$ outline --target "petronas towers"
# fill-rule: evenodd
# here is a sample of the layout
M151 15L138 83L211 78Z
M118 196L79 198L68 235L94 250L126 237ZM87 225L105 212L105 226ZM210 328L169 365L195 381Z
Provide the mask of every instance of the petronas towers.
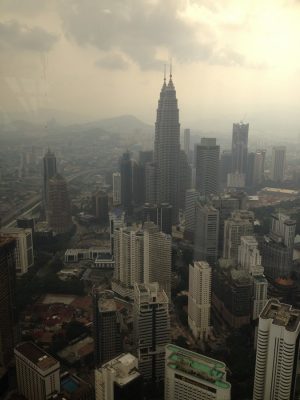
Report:
M165 77L158 102L157 115L155 126L154 161L156 170L156 197L157 203L168 203L172 205L173 209L173 221L176 222L178 218L179 186L179 169L180 147L180 135L179 112L175 88L172 79L172 74L171 74L167 85Z

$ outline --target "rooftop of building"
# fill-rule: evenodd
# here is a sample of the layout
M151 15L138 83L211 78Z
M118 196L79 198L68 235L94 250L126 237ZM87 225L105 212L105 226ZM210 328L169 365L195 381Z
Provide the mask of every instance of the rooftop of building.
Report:
M249 272L245 270L240 270L233 268L231 271L231 277L234 282L239 285L247 285L251 284Z
M299 194L299 190L294 190L290 189L278 188L266 187L262 189L261 188L261 192L266 192L277 193L289 195L297 195Z
M83 339L73 344L66 347L59 352L58 355L60 358L70 364L74 364L75 363L83 358L92 354L94 350L94 341L92 337L88 336Z
M264 275L254 275L253 277L254 281L255 281L259 283L268 283L268 282Z
M209 269L210 267L209 263L206 261L194 261L194 262L193 266L200 269Z
M106 363L102 367L102 369L106 369L112 372L116 372L116 376L115 379L119 385L125 385L132 381L140 376L140 374L137 368L138 363L136 357L129 353L123 353L121 355Z
M100 312L113 312L117 310L116 304L114 299L112 298L100 298L98 302L98 308Z
M300 310L292 307L291 305L282 303L277 299L270 299L265 306L261 313L260 318L265 319L272 319L274 324L280 326L285 327L286 330L293 332L300 328Z
M246 223L248 223L250 219L254 219L254 214L252 211L246 210L234 210L231 214L231 218L230 216L229 220L234 220L234 221L238 220L239 221L243 221Z
M0 232L0 236L2 234L8 235L7 234L17 235L18 234L26 233L30 233L32 232L31 228L24 228L12 227L8 227L6 228L2 228Z
M125 212L120 208L117 208L113 209L113 210L109 212L109 216L112 218L123 218L125 216Z
M139 293L141 303L145 302L148 303L168 303L168 298L166 294L163 290L159 288L159 284L156 282L152 282L154 283L143 283L135 284L135 288Z
M167 360L167 366L193 376L199 379L207 381L216 386L220 388L227 389L231 389L231 384L225 380L226 378L226 365L222 362L219 361L177 346L172 344L166 346L168 352L171 352Z
M271 215L273 219L278 220L285 224L290 225L295 225L297 221L291 218L287 215L282 213L273 213Z
M20 353L39 368L44 371L56 365L59 366L59 362L43 350L41 349L33 343L31 342L25 342L20 344L15 347L15 350Z
M241 242L245 242L249 245L257 246L258 245L257 238L256 240L255 236L247 235L246 236L242 236L241 238Z

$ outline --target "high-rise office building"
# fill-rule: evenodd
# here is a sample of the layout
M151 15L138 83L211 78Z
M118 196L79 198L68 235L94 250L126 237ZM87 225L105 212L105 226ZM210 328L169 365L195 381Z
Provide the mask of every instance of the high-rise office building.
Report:
M26 398L32 400L45 400L50 398L51 396L60 392L60 363L55 359L37 346L31 342L23 342L15 347L16 372L17 376L18 392Z
M156 201L155 190L156 181L155 180L155 170L154 172L154 176L149 176L149 172L148 165L153 165L153 150L148 150L146 151L139 151L139 161L134 170L133 178L134 194L134 199L135 205L140 205L148 201L149 195L149 189L151 193L152 191L153 196L152 200L155 202ZM151 169L150 167L150 172L152 172Z
M168 306L168 298L165 292L159 288L158 283L140 284L136 283L134 293L134 308L133 313L134 323L134 334L136 346L136 352L139 363L139 369L145 380L155 382L162 381L164 377L165 346L170 342L170 324Z
M292 308L292 306L281 303L276 299L270 299L265 306L259 317L259 321L257 339L257 347L255 373L254 385L253 400L271 400L298 399L300 395L299 354L300 313L300 310Z
M248 161L247 172L246 183L248 187L255 187L262 184L264 181L264 168L266 151L264 150L256 150L256 152L252 152L248 154Z
M95 390L96 394L95 399L98 400L143 400L143 380L138 368L138 359L129 353L124 353L106 363L100 368L95 370Z
M249 124L245 124L241 122L233 124L232 141L232 172L246 175L247 171L247 167L248 145L248 138Z
M122 155L120 160L120 164L121 186L121 203L126 212L130 214L132 212L133 202L133 164L129 150Z
M26 273L30 267L34 265L33 239L32 234L32 228L23 229L25 228L5 228L0 231L0 237L11 237L16 240L15 257L15 263L16 273L18 277Z
M247 164L247 174L245 183L247 187L253 187L254 180L253 178L255 162L255 154L254 152L250 152L248 153Z
M222 362L195 352L171 344L166 345L165 374L165 400L231 400L231 385L226 378L226 365Z
M145 179L145 166L138 162L134 160L132 160L132 177L133 183L132 181L133 189L132 198L133 204L134 206L138 206L142 205L145 201L146 186Z
M296 225L296 221L281 213L272 215L271 229L269 234L264 236L263 242L261 244L262 263L265 269L265 273L268 279L274 280L280 277L288 277L291 272Z
M270 177L272 181L277 182L282 182L284 179L285 170L286 156L286 147L284 146L274 146L272 149L271 173Z
M184 151L186 155L188 158L189 160L190 150L190 129L186 128L188 129L184 129Z
M232 193L225 193L218 196L214 196L211 201L213 206L219 211L219 228L218 251L218 255L221 257L223 253L224 239L224 225L226 220L230 217L232 212L241 208L241 205L239 199L235 197Z
M233 211L231 217L226 220L224 224L224 244L223 257L226 259L231 259L236 264L238 260L238 249L241 242L241 236L248 236L253 234L254 218L254 213L250 211L246 210L237 210Z
M156 187L157 203L168 203L172 205L173 209L173 221L177 223L178 217L178 196L179 184L178 180L179 172L180 137L179 111L177 101L175 88L172 79L171 73L168 85L165 79L160 93L160 97L158 102L157 115L155 126L154 161L157 173L157 183Z
M248 271L243 270L232 267L230 260L220 259L217 267L213 269L212 288L212 305L215 313L227 323L232 328L237 329L244 325L250 324L251 318L251 302L253 290L253 282Z
M229 150L223 150L220 157L220 161L219 166L220 164L219 171L219 183L222 189L223 188L227 187L227 177L228 175L231 171L232 166L231 151Z
M193 335L197 339L206 339L211 329L211 288L212 270L208 263L204 261L196 261L193 265L189 265L189 284L188 307L188 323Z
M227 187L231 189L237 189L244 188L246 185L246 176L244 173L236 172L232 172L228 174L227 179Z
M114 172L112 177L113 181L113 205L116 206L120 205L121 203L121 176L120 172Z
M196 219L194 249L194 261L206 261L212 266L216 264L218 253L219 222L219 211L210 204L204 204L203 205L201 201L197 201L196 206Z
M15 239L7 237L0 237L0 365L7 366L13 357L13 350L15 343L15 327L16 323L15 318L15 306L16 286L15 253L16 243Z
M109 216L110 234L111 252L113 255L114 251L114 233L116 229L124 226L125 224L125 213L120 209L117 208L110 212L109 211Z
M155 223L159 227L160 231L170 235L172 234L172 206L167 203L165 203L158 205L153 204L145 203L143 207L143 222L151 221Z
M158 282L160 289L164 290L170 299L171 293L171 264L172 242L171 236L160 231L157 225L152 222L146 222L144 225L144 264L143 268L144 272L144 283ZM142 282L137 280L136 280L136 282Z
M120 325L118 321L117 310L113 292L109 291L100 292L95 287L93 290L93 327L95 350L94 348L95 364L98 367L115 357L121 353L121 348Z
M139 154L139 163L144 166L148 163L151 162L149 163L153 162L153 150L147 150L143 151L140 151Z
M47 153L44 155L43 162L43 199L45 207L47 207L48 201L48 184L49 180L55 176L57 172L56 159L55 155L48 149Z
M145 188L145 198L146 202L151 204L155 204L156 202L157 197L156 192L157 186L156 188L157 182L156 184L157 171L154 163L153 162L151 163L146 163L145 168L145 181L146 179Z
M227 186L233 188L240 188L245 187L246 183L247 168L248 154L248 138L249 124L245 124L241 122L233 124L232 142L231 161L231 171L227 177Z
M192 170L187 157L184 151L180 149L179 166L179 179L178 200L179 208L183 210L185 205L185 196L186 190L190 189L192 186Z
M115 262L114 275L112 283L112 289L122 297L128 297L133 299L134 283L140 283L144 281L144 232L139 228L131 227L115 228L114 235L114 256Z
M195 229L196 209L196 203L199 197L199 192L195 189L190 189L186 191L185 200L185 207L184 212L185 226L184 235L185 239L192 241L194 240Z
M244 270L248 271L251 277L253 283L252 304L252 319L255 320L258 318L261 312L267 301L267 297L268 283L264 275L264 269L261 263L261 256L258 247L258 243L254 236L241 236L241 243L238 250L238 263L240 267Z
M220 147L216 143L216 139L212 138L202 138L201 143L195 146L196 177L196 189L200 194L202 196L207 196L211 194L218 194L219 165L219 159Z
M49 227L56 233L65 233L71 230L72 226L73 226L71 212L71 207L67 185L66 181L61 175L57 174L49 180L48 187L48 203L47 218Z
M261 256L258 247L258 243L254 236L250 235L246 236L247 235L240 237L240 244L238 248L238 262L242 269L247 271L253 274L263 274L264 269L261 263Z
M107 224L108 222L108 215L109 211L108 202L108 197L107 193L101 190L96 191L92 196L92 211L95 216L97 220L100 224Z

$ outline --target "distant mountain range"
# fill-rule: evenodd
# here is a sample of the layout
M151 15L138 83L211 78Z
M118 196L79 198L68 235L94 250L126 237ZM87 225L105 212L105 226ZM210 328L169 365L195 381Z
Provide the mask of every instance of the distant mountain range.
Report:
M68 126L67 129L73 131L84 131L93 130L98 128L110 133L128 134L129 133L139 133L149 134L153 133L153 126L147 124L141 121L135 117L131 115L125 115L119 116L113 118L109 118L91 122L80 124L76 124Z
M79 123L68 125L61 125L54 119L49 119L45 124L38 123L34 123L24 120L18 120L8 123L0 125L0 135L12 134L30 136L45 136L58 134L63 135L76 135L89 132L91 134L102 133L100 134L108 133L122 135L134 134L149 135L153 134L154 131L154 127L141 121L132 115L125 115L112 118L103 119L95 121L83 123Z

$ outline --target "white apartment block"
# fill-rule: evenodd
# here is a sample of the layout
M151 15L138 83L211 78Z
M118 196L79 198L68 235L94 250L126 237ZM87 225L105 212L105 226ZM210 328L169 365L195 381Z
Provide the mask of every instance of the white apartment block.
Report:
M231 400L231 384L226 381L226 365L222 362L216 360L171 344L166 345L165 370L165 400Z
M267 301L267 297L268 283L264 275L264 269L261 263L261 256L258 247L258 243L254 236L241 236L241 243L238 249L238 263L241 268L249 273L251 277L253 283L252 300L252 319L256 320L259 316Z
M31 266L33 266L34 262L33 244L32 229L30 228L6 228L0 230L0 236L9 237L16 239L16 249L15 253L16 259L16 271L18 277L26 273Z
M196 261L193 265L189 265L189 285L188 308L188 323L193 335L197 339L206 339L211 329L210 323L211 313L211 292L212 270L208 263L204 261Z
M152 222L146 222L144 225L144 283L158 282L160 288L166 292L169 299L171 295L171 252L172 240L171 236L160 231L157 225Z
M299 344L300 322L300 310L294 309L289 305L281 303L276 299L270 299L265 306L260 315L258 328L257 341L257 346L255 374L253 400L277 400L300 399L299 382Z
M251 235L253 234L253 228L254 216L253 212L245 210L239 210L232 212L231 217L226 220L224 224L224 237L223 258L232 260L236 263L238 260L238 248L241 242L241 237Z
M293 248L294 244L295 236L296 225L296 221L292 219L288 216L282 213L272 214L271 231L270 235L273 239L278 242L282 242L285 246L289 248Z
M114 232L114 251L115 263L114 276L112 284L112 289L121 296L133 298L134 284L143 282L144 274L143 272L144 268L144 234L141 229L132 227L126 227L122 228L117 228Z
M114 250L114 233L116 229L124 226L125 224L125 212L119 209L116 209L111 212L109 212L110 235L111 249L112 254Z
M60 364L58 361L31 342L25 342L16 346L14 351L16 363L16 369L18 388L18 392L26 398L32 400L46 400L52 395L60 392Z
M240 245L238 249L238 262L242 269L246 270L253 275L260 275L264 273L263 265L262 267L261 262L261 256L258 247L258 243L254 236L242 236L240 239Z
M165 346L170 342L170 320L168 306L168 298L165 292L159 288L158 282L148 284L135 284L133 317L134 319L134 335L136 346L136 352L139 362L139 370L144 377L145 381L162 381L164 377Z

